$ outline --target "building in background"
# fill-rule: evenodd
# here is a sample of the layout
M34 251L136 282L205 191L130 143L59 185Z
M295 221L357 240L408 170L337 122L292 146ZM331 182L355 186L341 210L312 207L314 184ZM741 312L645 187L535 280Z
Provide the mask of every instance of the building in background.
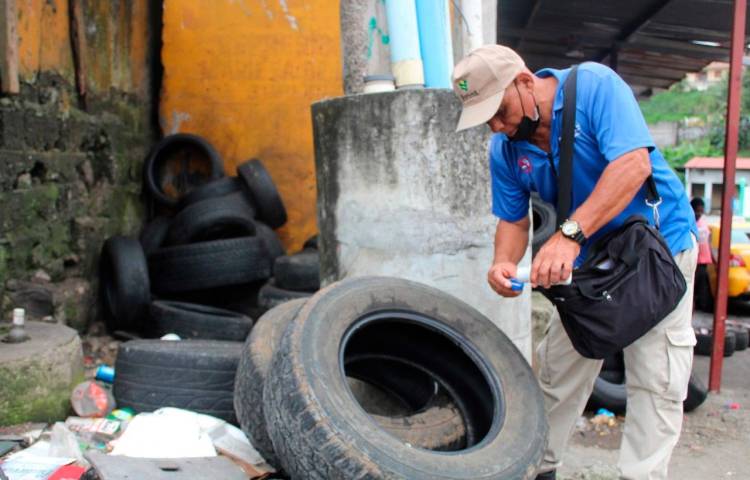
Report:
M706 214L720 212L723 189L723 171L724 161L723 157L694 157L685 164L685 187L689 198L700 197L704 200ZM750 195L744 195L745 186L750 182L750 158L737 158L736 169L736 190L737 194L733 208L734 214L744 216L750 213Z

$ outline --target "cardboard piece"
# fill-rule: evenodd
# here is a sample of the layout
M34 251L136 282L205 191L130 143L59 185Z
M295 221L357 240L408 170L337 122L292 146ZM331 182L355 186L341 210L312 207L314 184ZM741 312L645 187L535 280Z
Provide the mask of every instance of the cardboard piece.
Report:
M215 478L225 480L247 480L247 476L240 468L225 457L181 458L158 459L154 458L137 458L122 456L107 455L94 451L86 453L86 458L102 480L130 480L139 478L153 480L191 480L203 478Z

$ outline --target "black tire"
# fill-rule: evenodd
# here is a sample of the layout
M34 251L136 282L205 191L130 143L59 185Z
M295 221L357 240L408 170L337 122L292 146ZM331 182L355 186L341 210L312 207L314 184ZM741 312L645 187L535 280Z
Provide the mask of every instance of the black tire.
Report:
M624 380L624 372L619 372L621 380L608 380L608 373L612 373L612 371L602 371L595 382L594 388L586 406L586 410L595 412L600 408L605 408L616 414L625 414L627 405L627 389ZM704 402L707 396L707 390L704 384L695 375L691 374L688 385L688 391L687 396L683 403L683 408L684 412L690 412L694 410Z
M311 249L318 250L318 242L319 236L320 235L316 234L305 241L303 245L303 250L306 249Z
M616 414L622 414L626 412L627 396L626 383L617 382L608 380L606 376L601 374L595 381L593 390L586 406L586 410L595 411L600 408L604 408Z
M284 289L296 291L311 292L317 291L320 287L320 257L318 251L310 249L292 255L279 257L274 261L274 277L277 286Z
M280 465L275 453L271 441L266 431L265 420L263 414L263 386L271 359L277 343L287 325L304 305L308 299L304 298L282 304L270 310L260 317L245 343L239 362L235 381L234 406L239 425L252 444L270 465Z
M554 234L557 228L556 223L556 210L552 205L542 200L536 192L531 193L532 213L532 225L533 229L532 240L532 256L534 256L545 242Z
M438 479L532 479L546 444L547 428L541 391L527 362L509 339L484 316L468 305L436 289L405 280L389 278L354 278L331 285L311 298L286 330L274 356L264 390L264 410L268 431L284 469L293 478L320 479L383 478ZM347 384L346 371L342 367L350 356L363 357L385 356L407 362L431 375L447 391L462 413L467 433L466 449L445 454L423 449L405 447L404 443L383 429L356 403Z
M274 229L278 228L285 224L287 220L287 214L279 193L272 179L260 160L252 159L240 165L237 170L239 176L244 181L257 209L258 218Z
M272 261L281 256L286 255L286 251L278 236L270 227L263 223L256 221L256 235L262 239L268 251L270 257Z
M426 375L413 369L402 370L395 377L389 372L376 368L383 363L383 359L360 362L353 370L354 377L362 380L361 394L366 395L372 392L370 385L381 387L403 401L407 406L402 415L388 416L381 414L371 414L378 424L412 446L437 450L448 450L461 445L465 440L465 431L460 413L448 400L447 395L435 395L433 384ZM277 467L279 463L266 429L262 400L264 384L275 348L286 328L308 299L298 299L283 304L267 312L259 321L247 340L238 367L235 383L235 411L242 429L267 462ZM399 381L413 374L428 382L426 391L410 388L414 384L400 385ZM389 378L383 377L381 373L390 373Z
M274 279L271 279L259 289L257 302L258 306L264 309L268 310L287 302L297 299L310 297L313 294L309 292L300 292L283 289L276 286Z
M99 289L103 316L109 332L117 330L138 330L142 325L147 313L148 305L150 301L150 287L148 269L142 246L137 240L121 236L113 236L104 242L100 256L99 267Z
M686 400L683 403L683 411L687 413L691 412L700 406L706 400L708 393L707 387L705 385L699 378L691 374L688 386L688 392Z
M175 333L183 339L204 339L234 341L244 342L247 337L253 325L252 319L236 312L210 306L184 302L159 300L151 302L150 309L151 320L148 330L154 335L159 337L169 333Z
M739 328L731 328L731 327L727 330L732 332L735 336L735 351L742 351L748 349L748 344L750 340L750 335L747 329Z
M243 343L208 340L163 341L159 340L134 340L120 345L115 366L117 374L114 383L114 394L119 408L130 407L137 412L148 412L163 407L178 407L214 416L236 424L233 403L234 379Z
M139 236L139 240L146 256L164 245L168 229L171 222L171 218L164 216L157 216L143 228Z
M230 285L237 285L270 278L271 264L265 245L258 237L238 238L205 242L162 248L151 254L148 258L151 281L154 291L163 294L194 291Z
M708 333L695 332L697 342L694 348L695 355L710 356L713 348L713 333L709 329ZM733 332L726 330L725 335L724 348L723 357L729 357L733 355L736 348L736 338Z
M254 211L242 192L225 196L207 199L190 205L178 213L171 223L168 231L166 241L168 245L179 245L197 242L251 236L255 235Z
M224 176L223 162L218 153L210 143L200 136L180 133L165 137L152 148L144 164L143 176L145 189L156 203L169 207L176 207L180 199L194 188ZM165 174L170 160L174 163L182 163L183 170L178 172L177 185L171 185L170 188L165 188L168 182ZM170 158L176 153L188 152L184 159L179 160ZM191 158L196 152L201 158Z
M221 197L240 192L244 192L241 181L236 177L223 177L210 182L195 188L180 199L179 204L179 209L183 209L195 203L206 200ZM251 200L248 197L248 202Z

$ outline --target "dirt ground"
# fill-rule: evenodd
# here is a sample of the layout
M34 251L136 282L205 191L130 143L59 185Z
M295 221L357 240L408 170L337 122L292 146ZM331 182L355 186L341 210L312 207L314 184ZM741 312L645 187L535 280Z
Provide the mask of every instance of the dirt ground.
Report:
M705 403L694 411L685 415L683 430L679 443L672 456L669 478L683 480L750 479L750 348L724 359L721 393L711 393ZM622 429L619 420L617 427L601 430L601 434L592 430L591 422L581 420L564 459L564 466L559 470L558 478L565 480L613 480L618 479L616 465ZM693 372L707 384L710 358L696 355ZM749 319L750 306L732 306L729 318ZM706 325L712 321L710 315L699 313L694 317L694 325Z

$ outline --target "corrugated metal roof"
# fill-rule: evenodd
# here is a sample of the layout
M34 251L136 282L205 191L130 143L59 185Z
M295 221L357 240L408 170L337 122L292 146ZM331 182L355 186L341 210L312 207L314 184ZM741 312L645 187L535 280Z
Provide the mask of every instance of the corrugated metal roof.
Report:
M732 0L514 0L500 0L498 6L498 43L515 48L532 70L547 67L560 68L590 60L609 64L639 93L647 93L654 88L665 88L682 79L686 73L698 71L712 61L728 61L733 10Z
M724 165L724 157L694 157L685 164L684 169L723 169ZM739 170L750 170L750 158L741 158L737 157L736 168Z

